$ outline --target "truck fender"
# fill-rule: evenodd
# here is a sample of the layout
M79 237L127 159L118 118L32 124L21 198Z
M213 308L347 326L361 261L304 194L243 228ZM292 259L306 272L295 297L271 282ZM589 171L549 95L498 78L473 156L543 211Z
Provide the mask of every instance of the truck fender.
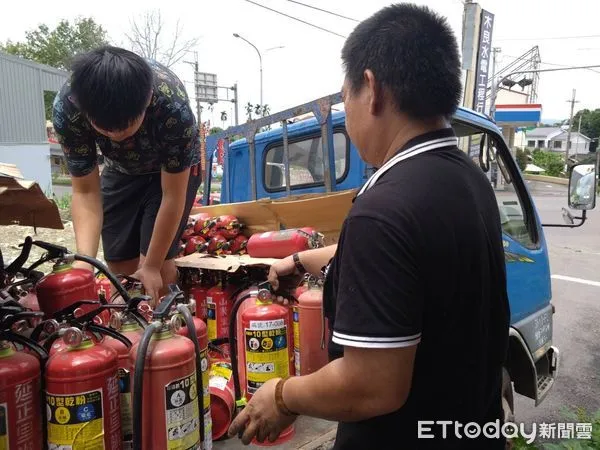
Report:
M521 334L514 328L510 326L509 333L509 341L507 358L506 363L506 367L514 384L514 391L531 399L536 399L537 387L537 378L536 367L532 356Z

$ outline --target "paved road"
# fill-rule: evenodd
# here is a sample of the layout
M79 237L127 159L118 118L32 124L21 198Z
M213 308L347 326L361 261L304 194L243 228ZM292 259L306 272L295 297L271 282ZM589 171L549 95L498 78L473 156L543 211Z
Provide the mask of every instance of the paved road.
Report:
M544 227L545 234L548 242L552 277L553 303L556 307L554 318L554 344L560 348L560 369L554 389L540 406L534 407L533 401L516 395L516 420L528 424L546 422L568 422L560 410L564 407L581 407L593 412L600 410L600 204L598 209L588 213L589 220L579 229ZM561 208L567 205L566 186L551 185L532 181L528 186L533 196L543 223L562 223ZM561 277L575 278L580 280L566 280Z

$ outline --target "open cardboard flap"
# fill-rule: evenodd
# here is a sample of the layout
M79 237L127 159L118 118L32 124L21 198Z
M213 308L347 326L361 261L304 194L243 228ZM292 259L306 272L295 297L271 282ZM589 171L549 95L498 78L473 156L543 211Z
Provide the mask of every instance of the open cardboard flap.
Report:
M265 199L247 202L198 207L192 209L191 214L207 213L213 216L226 215L230 214L236 216L245 226L243 233L248 237L252 234L291 228L312 227L325 236L325 245L336 243L339 237L342 225L350 210L356 190L348 190L343 192L297 195L275 200ZM234 255L216 257L209 255L195 253L175 260L176 264L180 267L188 267L209 270L221 270L235 273L242 265L271 265L275 259L252 258L247 255L238 256Z
M15 165L0 163L0 225L12 225L31 226L39 228L64 229L56 203L47 197L36 182L24 180L22 175Z
M253 258L247 255L226 255L218 256L194 253L180 258L176 258L175 262L178 267L183 267L207 270L216 270L234 273L242 266L262 266L269 267L278 259L266 258Z

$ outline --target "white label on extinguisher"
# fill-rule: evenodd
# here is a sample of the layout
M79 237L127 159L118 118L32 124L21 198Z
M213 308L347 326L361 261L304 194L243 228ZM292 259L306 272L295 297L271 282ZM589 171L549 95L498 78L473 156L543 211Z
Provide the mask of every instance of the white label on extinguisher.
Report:
M164 450L178 450L183 449L198 448L200 443L199 410L197 398L198 393L196 375L195 371L187 377L181 379L175 380L165 386L165 411L167 435L167 448Z
M266 382L270 379L277 377L285 377L289 376L289 355L287 333L287 326L284 319L278 319L276 320L250 321L250 327L245 329L245 340L247 383L248 393L253 394Z
M46 400L48 439L49 449L68 449L84 447L89 448L104 448L104 432L103 401L102 388L91 391L75 393L68 395L60 395L47 392Z
M9 439L8 432L8 410L7 403L2 403L0 406L0 450L9 450L8 439Z

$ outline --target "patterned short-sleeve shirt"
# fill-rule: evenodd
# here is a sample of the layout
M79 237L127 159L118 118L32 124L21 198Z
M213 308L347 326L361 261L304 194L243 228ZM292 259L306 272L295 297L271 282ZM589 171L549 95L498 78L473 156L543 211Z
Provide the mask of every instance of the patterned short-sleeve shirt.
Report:
M174 73L159 63L150 60L149 63L154 73L152 101L147 109L143 123L135 135L123 141L115 142L95 130L73 102L70 81L66 82L55 98L53 108L53 123L57 136L65 155L68 169L72 176L86 176L97 166L97 149L104 157L106 166L126 174L137 175L160 172L161 169L171 173L177 173L200 162L200 146L198 125L190 106L189 99L183 84Z

